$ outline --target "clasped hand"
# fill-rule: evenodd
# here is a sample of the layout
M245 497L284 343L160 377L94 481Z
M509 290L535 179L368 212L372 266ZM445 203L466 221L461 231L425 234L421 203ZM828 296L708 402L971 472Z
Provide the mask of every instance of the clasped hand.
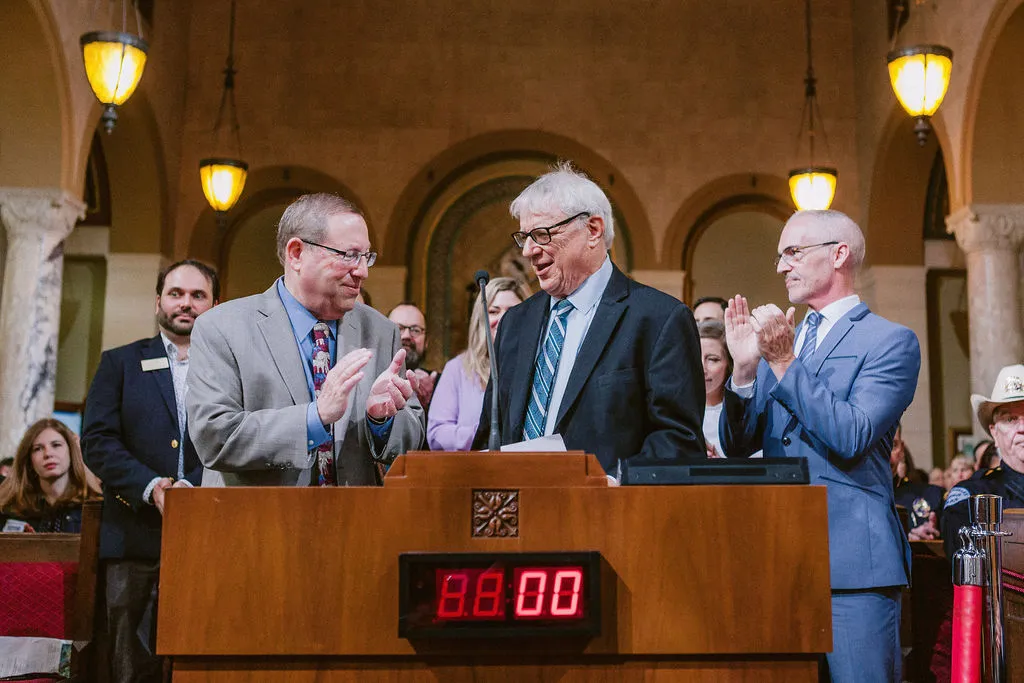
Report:
M726 339L729 350L734 362L733 382L740 385L748 384L754 380L758 360L763 357L771 366L777 377L781 376L794 360L793 347L795 332L795 308L791 307L784 314L778 306L771 304L762 305L750 311L746 298L738 295L729 301L725 314Z

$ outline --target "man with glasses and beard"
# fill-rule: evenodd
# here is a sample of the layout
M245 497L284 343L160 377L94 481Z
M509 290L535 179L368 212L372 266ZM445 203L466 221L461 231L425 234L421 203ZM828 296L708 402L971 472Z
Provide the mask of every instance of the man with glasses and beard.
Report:
M197 260L182 260L166 268L157 278L155 311L158 335L104 352L87 397L81 448L87 465L102 480L104 493L100 547L104 578L107 627L111 643L111 681L161 681L162 663L137 634L158 579L164 497L167 488L199 485L203 470L186 429L185 402L186 376L189 371L191 335L196 318L216 304L219 296L219 283L216 271Z
M899 419L913 399L920 367L920 346L913 331L873 314L854 291L855 280L866 250L862 230L846 215L836 211L799 211L786 224L779 239L776 271L784 277L791 304L807 304L809 311L800 326L795 326L795 308L784 312L772 303L750 311L745 297L737 296L728 303L725 320L727 342L734 364L722 417L722 445L729 456L749 455L763 447L764 457L806 457L812 484L827 486L833 649L827 656L828 673L833 682L899 681L902 656L899 639L901 590L910 577L910 548L895 507L889 457Z
M427 343L425 316L416 304L410 301L403 301L394 307L387 317L398 326L402 345L406 352L406 367L416 375L418 382L416 393L424 411L428 411L438 373L423 367Z

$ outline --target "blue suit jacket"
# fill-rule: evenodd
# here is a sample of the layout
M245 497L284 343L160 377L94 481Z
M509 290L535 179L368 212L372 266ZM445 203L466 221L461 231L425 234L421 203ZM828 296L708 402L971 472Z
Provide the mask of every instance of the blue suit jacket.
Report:
M178 443L183 437L179 429L171 369L141 371L142 359L167 358L162 339L158 336L142 340L104 352L90 388L86 402L82 441L84 459L89 467L103 482L104 496L100 546L100 557L108 558L157 559L160 553L162 516L154 506L141 500L145 488L155 477L177 477ZM200 485L202 469L191 440L185 435L184 468L187 479L194 485Z
M897 422L914 397L920 364L920 348L914 332L875 315L862 302L836 323L816 350L807 368L796 360L779 381L763 359L759 365L753 398L745 399L729 391L722 421L723 446L727 454L745 456L763 447L765 457L807 457L812 484L827 486L831 585L835 590L907 585L910 574L910 549L895 508L889 457Z

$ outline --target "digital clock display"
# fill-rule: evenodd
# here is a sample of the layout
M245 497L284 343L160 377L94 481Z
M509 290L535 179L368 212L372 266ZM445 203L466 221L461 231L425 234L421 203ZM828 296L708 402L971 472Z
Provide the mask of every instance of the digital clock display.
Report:
M399 559L400 576L399 635L406 638L441 636L472 637L491 637L557 635L593 636L600 632L600 554L596 552L574 552L570 553L402 554Z

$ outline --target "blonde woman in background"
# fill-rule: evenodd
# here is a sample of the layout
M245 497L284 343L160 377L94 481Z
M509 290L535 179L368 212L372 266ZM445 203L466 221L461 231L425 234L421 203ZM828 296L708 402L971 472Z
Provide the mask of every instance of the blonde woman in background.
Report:
M431 450L454 451L470 450L478 426L485 389L490 375L490 369L486 338L482 328L485 313L478 297L473 306L468 337L468 349L447 363L436 386L428 414L427 441ZM529 292L517 280L501 276L490 281L485 289L489 306L487 314L491 334L495 336L498 325L505 312L529 296Z

